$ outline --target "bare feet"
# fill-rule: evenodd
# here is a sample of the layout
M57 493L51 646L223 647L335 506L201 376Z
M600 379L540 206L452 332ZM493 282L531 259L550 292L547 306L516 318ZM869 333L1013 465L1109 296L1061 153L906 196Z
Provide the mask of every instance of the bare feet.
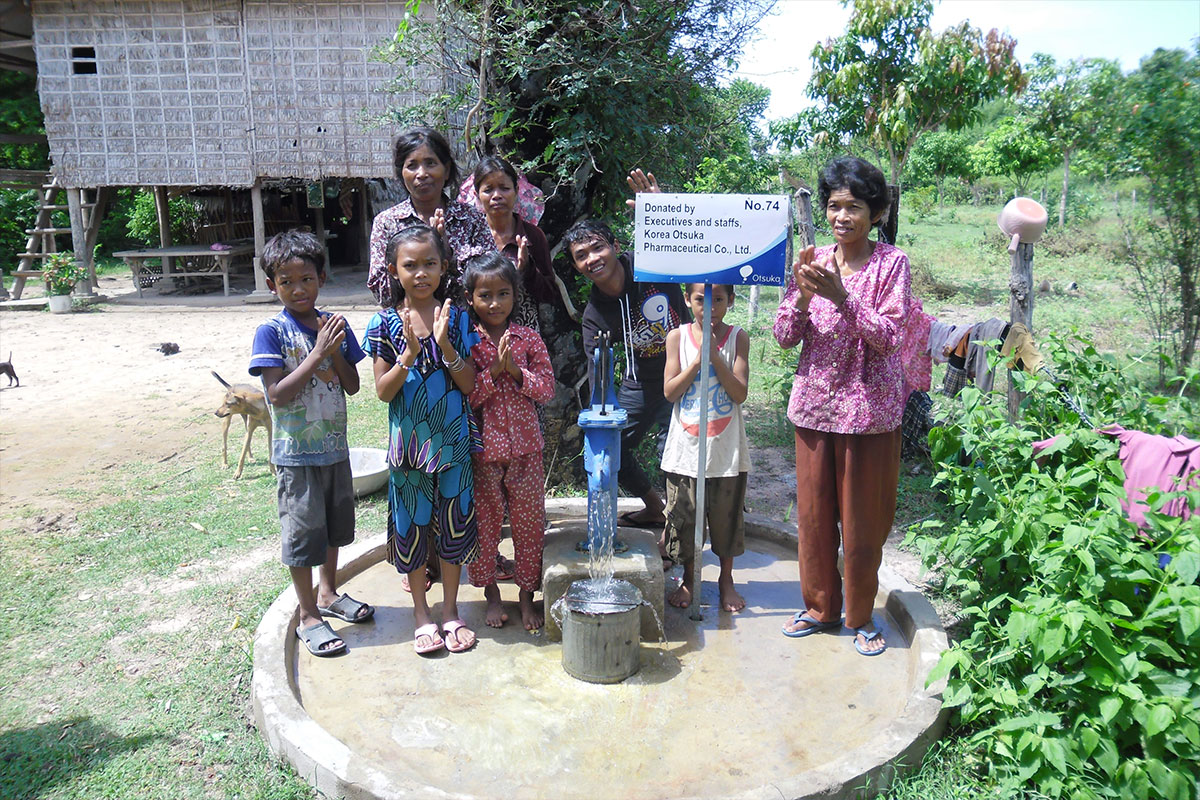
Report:
M691 602L691 588L685 583L681 583L681 585L670 594L667 599L670 605L677 608L688 608Z
M543 614L541 613L539 605L534 603L533 597L533 593L522 589L519 593L519 599L522 621L526 630L531 631L539 630L543 626L544 622Z
M738 612L744 609L745 605L745 599L736 591L732 576L723 576L719 579L718 584L720 595L720 603L723 611L732 612Z
M487 601L486 619L486 623L489 627L498 628L502 627L508 620L508 615L503 610L499 588L494 582L484 588L484 594Z

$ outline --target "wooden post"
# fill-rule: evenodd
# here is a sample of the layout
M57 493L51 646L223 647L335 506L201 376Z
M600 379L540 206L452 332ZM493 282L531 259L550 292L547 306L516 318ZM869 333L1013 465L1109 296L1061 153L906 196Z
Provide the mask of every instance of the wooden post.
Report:
M314 214L315 228L315 234L321 244L324 254L327 271L331 266L329 259L329 254L326 236L324 213L324 207L314 207L312 210Z
M804 247L815 246L815 228L814 224L810 189L806 187L801 187L794 193L799 211L799 221L801 237Z
M231 188L226 187L224 191L225 219L225 234L226 240L230 242L236 238L236 231L234 219L234 211L233 196Z
M1022 323L1032 332L1033 305L1034 301L1033 280L1033 244L1021 243L1012 255L1010 281L1010 323ZM1008 408L1010 419L1015 421L1023 395L1016 390L1014 381L1010 371L1008 390Z
M74 187L68 187L66 191L68 202L68 208L74 257L77 264L86 268L90 276L94 268L91 265L91 256L87 249L85 228L83 220L81 189ZM89 277L85 277L76 284L74 292L79 295L94 295Z
M255 248L253 262L255 282L255 289L245 300L250 303L269 302L274 301L274 296L267 287L265 274L262 267L262 256L265 245L265 224L262 201L262 190L261 179L256 179L251 189L251 199Z
M880 235L881 240L889 244L895 244L898 230L898 221L900 201L900 187L892 184L887 185L890 203L887 218L882 224Z
M99 232L99 228L114 191L113 187L104 186L96 189L94 205L91 209L85 231L85 249L89 256L89 279L91 287L98 288L98 281L96 273L94 254Z
M371 207L369 195L369 187L367 181L363 179L359 192L359 217L358 221L359 255L360 265L369 268L370 260L370 237L373 219L371 213Z
M171 230L167 190L165 186L154 186L153 190L157 221L160 233L160 247L165 248L172 246ZM162 257L163 276L170 275L173 268L173 259L169 257Z

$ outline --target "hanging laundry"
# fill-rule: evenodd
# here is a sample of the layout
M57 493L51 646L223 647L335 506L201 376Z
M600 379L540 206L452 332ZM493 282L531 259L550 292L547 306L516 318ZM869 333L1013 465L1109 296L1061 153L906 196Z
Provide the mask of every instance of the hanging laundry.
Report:
M1001 356L1011 357L1008 363L1008 369L1019 369L1032 374L1037 374L1045 365L1045 359L1041 354L1028 328L1022 322L1012 324L1004 340L1001 350Z
M997 318L992 318L972 326L968 335L969 341L966 363L967 376L974 381L975 386L985 394L992 390L995 376L988 363L988 349L985 342L996 339L1003 340L1007 332L1005 327L1009 324Z
M970 329L969 325L946 323L931 318L929 337L929 346L932 362L936 364L946 363L949 356L967 335Z
M1125 487L1128 497L1124 506L1130 520L1144 528L1147 489L1157 489L1164 492L1200 488L1200 442L1181 436L1169 437L1126 429L1119 425L1109 425L1097 431L1112 436L1120 442L1119 458L1126 473ZM1187 519L1195 509L1189 509L1184 497L1172 499L1160 509L1162 513Z

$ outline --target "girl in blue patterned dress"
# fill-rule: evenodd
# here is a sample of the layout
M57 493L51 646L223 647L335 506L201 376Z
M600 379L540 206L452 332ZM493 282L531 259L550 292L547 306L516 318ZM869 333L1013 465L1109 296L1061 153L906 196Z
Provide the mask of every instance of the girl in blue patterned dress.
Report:
M415 650L422 654L446 648L457 653L473 647L476 635L461 620L456 603L462 565L472 562L478 553L471 459L472 445L480 440L469 411L468 398L475 385L475 369L468 353L480 339L464 311L450 303L452 266L447 246L432 228L417 224L391 235L384 252L395 306L374 314L366 331L366 349L372 356L377 396L389 405L389 505L386 559L409 578L414 607ZM440 562L443 591L442 627L439 633L426 598L426 566L429 547L435 547Z

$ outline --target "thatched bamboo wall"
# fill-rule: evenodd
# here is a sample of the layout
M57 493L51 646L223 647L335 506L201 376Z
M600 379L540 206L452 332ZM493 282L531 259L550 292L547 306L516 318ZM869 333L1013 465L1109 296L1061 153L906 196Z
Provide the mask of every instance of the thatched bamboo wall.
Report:
M368 59L370 47L391 38L404 11L404 0L314 0L308 3L267 0L34 0L32 8L41 100L54 169L67 186L131 185L250 186L256 178L391 177L390 139L395 129L367 129L364 119L401 100L383 90L394 68ZM443 74L431 67L424 82L428 91L442 91Z

